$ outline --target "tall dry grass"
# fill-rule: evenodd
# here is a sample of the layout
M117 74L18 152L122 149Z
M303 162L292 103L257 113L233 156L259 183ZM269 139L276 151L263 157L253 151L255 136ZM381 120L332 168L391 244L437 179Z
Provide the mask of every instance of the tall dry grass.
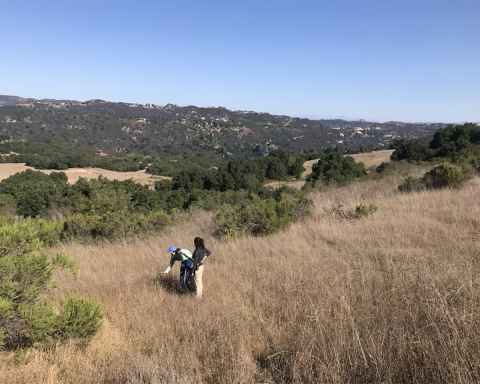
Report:
M400 195L395 192L401 175L375 181L370 181L314 194L315 212L311 218L280 234L263 238L245 238L224 242L213 239L212 216L198 211L190 221L147 240L132 240L96 245L67 244L60 248L77 259L81 268L76 279L61 277L55 300L73 292L93 297L104 305L106 317L102 330L85 353L77 352L73 346L61 346L54 352L31 351L32 361L24 367L11 364L11 354L0 355L0 382L5 383L385 383L474 383L480 381L480 243L473 241L480 234L480 205L478 180L462 189ZM168 265L167 249L171 244L192 249L194 236L203 236L213 253L205 268L203 301L181 294L178 289L178 266L163 280L156 275ZM342 221L333 216L330 205L334 202L352 210L361 201L378 205L379 211L367 219Z

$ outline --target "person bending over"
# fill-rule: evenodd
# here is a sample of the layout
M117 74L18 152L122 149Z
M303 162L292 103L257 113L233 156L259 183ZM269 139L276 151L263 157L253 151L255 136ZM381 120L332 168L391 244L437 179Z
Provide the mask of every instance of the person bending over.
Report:
M192 274L193 266L193 260L192 253L185 249L180 249L175 246L171 246L168 253L171 257L170 262L167 268L161 275L167 275L171 269L176 261L180 261L180 283L182 287L185 291L189 291L186 282L186 278Z

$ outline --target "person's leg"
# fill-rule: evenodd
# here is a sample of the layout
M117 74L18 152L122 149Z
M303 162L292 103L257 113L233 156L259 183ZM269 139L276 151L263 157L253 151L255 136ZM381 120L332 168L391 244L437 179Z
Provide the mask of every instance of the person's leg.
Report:
M203 290L203 287L202 278L204 266L203 265L199 267L199 268L195 273L196 291L196 295L197 299L201 299Z
M188 277L190 277L193 270L193 262L192 260L188 260L184 262L186 263L186 265L185 280ZM187 284L187 289L191 292L188 288L188 286Z
M186 274L187 270L187 262L185 261L180 263L180 283L182 287L184 290L188 290L187 286L185 282L185 277L189 275Z

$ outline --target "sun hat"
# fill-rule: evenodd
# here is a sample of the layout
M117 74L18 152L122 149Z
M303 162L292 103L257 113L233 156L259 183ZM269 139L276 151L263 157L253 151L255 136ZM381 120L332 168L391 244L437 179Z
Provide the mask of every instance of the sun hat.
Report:
M178 249L174 246L171 246L169 249L168 255L169 254L170 254Z

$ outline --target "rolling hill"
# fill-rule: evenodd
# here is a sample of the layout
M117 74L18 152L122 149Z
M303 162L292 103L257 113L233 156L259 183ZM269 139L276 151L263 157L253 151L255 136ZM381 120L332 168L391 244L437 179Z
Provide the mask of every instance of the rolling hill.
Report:
M357 149L361 144L387 147L396 138L416 138L430 135L445 124L419 124L396 122L377 123L364 121L326 120L314 120L250 111L231 111L222 107L211 107L205 108L168 104L164 106L111 102L96 99L84 102L46 99L38 100L12 96L0 96L0 141L16 140L43 142L62 142L77 143L101 149L123 152L177 156L192 152L198 156L214 159L238 156L247 157L264 154L275 148L296 151L337 146Z

